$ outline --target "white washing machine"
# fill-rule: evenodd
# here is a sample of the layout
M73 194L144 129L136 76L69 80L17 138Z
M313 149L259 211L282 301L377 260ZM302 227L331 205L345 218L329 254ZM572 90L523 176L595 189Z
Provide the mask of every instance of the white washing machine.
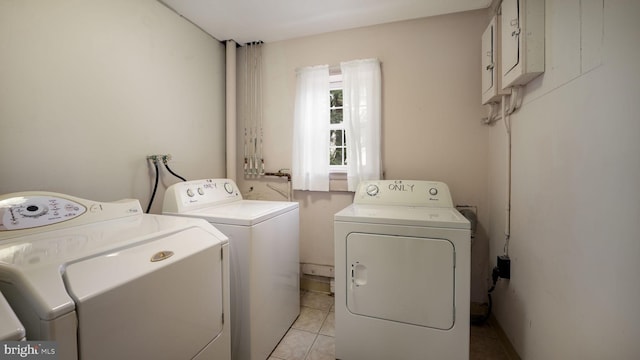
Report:
M229 179L206 179L179 183L171 186L166 191L163 206L163 213L205 219L229 237L230 246L232 345L232 359L237 360L266 360L300 313L299 276L299 206L296 202L244 200L235 183Z
M336 296L335 343L336 358L344 360L381 359L426 360L469 359L470 259L470 223L454 208L448 187L443 182L383 180L360 183L352 204L334 215Z
M2 294L0 292L0 341L20 341L25 340L26 332L23 326Z
M230 359L230 340L229 321L223 318L229 311L228 238L203 220L143 214L138 200L123 200L111 203L96 202L62 194L43 192L23 192L0 196L0 290L25 328L27 340L53 341L57 343L56 353L59 359L71 360L80 359L100 360L125 359Z

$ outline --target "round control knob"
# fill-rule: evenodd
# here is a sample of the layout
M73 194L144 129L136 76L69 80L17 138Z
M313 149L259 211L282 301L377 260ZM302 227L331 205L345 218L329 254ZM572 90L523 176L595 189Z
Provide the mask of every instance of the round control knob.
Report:
M189 197L193 197L195 195L192 189L187 189L187 194Z
M373 185L368 185L366 189L366 194L370 196L376 196L379 192L379 187L376 185L375 185L371 184Z
M37 217L45 214L48 212L48 208L49 207L32 204L27 206L21 211L22 215L26 217Z
M204 195L204 190L202 188L198 188L197 191L199 195Z
M229 183L224 183L224 185L223 185L225 190L228 194L232 194L233 192L233 186Z
M438 193L438 192L437 188L430 188L429 190L429 194L433 196L437 195Z

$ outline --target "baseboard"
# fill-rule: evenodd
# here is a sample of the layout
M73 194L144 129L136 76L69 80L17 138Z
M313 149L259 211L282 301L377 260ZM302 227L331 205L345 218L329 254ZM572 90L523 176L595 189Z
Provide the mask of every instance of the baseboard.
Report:
M305 276L300 277L300 289L303 290L310 291L327 293L331 293L331 289L330 278L328 278L317 276Z

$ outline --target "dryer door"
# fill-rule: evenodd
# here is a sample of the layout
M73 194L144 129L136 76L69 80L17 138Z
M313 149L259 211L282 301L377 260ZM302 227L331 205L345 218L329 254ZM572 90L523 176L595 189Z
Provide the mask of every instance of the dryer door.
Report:
M77 306L79 357L83 359L99 360L128 359L192 359L222 331L222 275L221 244L213 235L199 228L190 228L162 238L68 265L64 274L65 284Z
M453 245L449 240L361 233L350 233L346 238L347 300L347 309L355 314L392 321L445 330L452 328L454 323L454 296L455 254Z

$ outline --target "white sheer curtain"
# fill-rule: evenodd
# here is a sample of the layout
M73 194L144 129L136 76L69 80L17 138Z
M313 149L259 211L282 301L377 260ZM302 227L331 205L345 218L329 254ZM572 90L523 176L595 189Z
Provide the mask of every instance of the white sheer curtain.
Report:
M292 185L295 190L329 191L329 157L328 152L329 116L329 65L318 66L302 68L297 71L297 81L293 133Z
M380 62L376 59L367 59L342 62L341 66L343 86L343 119L346 129L347 155L347 171L348 191L355 191L359 182L365 180L380 180L382 171L381 160L381 77Z

